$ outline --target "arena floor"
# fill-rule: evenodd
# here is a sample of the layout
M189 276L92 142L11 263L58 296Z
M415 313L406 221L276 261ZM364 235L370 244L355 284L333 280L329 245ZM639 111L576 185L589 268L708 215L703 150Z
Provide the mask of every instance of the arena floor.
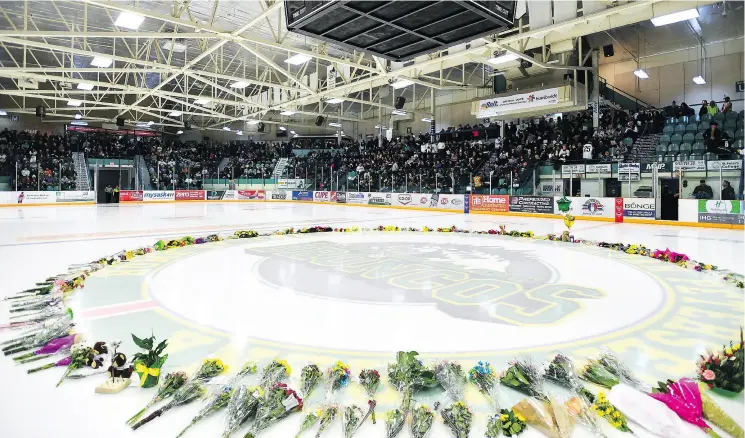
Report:
M170 339L168 370L194 369L204 356L213 355L236 368L249 358L263 365L275 357L286 358L297 372L309 361L325 366L338 359L348 361L354 374L364 367L383 371L397 350L418 350L425 360L456 359L468 367L478 360L488 360L500 371L512 358L530 356L539 364L557 350L578 360L597 354L604 346L612 349L646 382L694 375L697 355L737 337L744 318L742 292L712 275L641 257L590 246L487 235L359 232L267 237L196 246L147 255L94 274L72 300L79 331L87 333L89 341L123 339L123 351L129 355L135 352L129 333ZM452 226L474 230L494 229L501 225L538 234L559 233L565 228L559 220L425 212L343 206L282 203L202 203L176 204L14 208L0 208L0 296L10 295L66 268L122 250L152 244L160 238L205 235L251 229L261 232L318 225L337 227L392 225L417 228ZM78 436L82 427L112 437L134 436L123 421L146 404L153 393L131 387L118 396L95 396L98 376L53 387L62 370L58 369L27 376L24 367L0 359L0 381L6 392L0 418L4 437ZM743 231L577 221L572 233L580 239L632 243L681 252L693 258L741 273L745 264ZM142 437L174 436L201 407L194 403L170 413L134 433ZM223 427L223 414L199 423L187 436L218 436ZM296 433L303 415L296 415L261 435L288 438ZM716 401L743 425L742 397ZM395 405L398 395L388 386L378 394L379 413ZM363 438L385 436L382 421L366 425L357 436ZM337 401L365 403L358 385L350 386ZM480 416L483 398L471 387L465 396ZM507 407L523 398L517 393L503 388L500 402ZM483 436L485 417L477 416L471 436ZM432 437L451 436L439 419ZM342 437L341 426L337 424L324 437ZM322 403L322 390L309 399L311 407ZM686 437L706 436L691 426ZM573 437L591 436L579 426ZM625 436L607 427L607 436ZM543 436L529 429L522 437ZM3 309L0 324L7 324L7 312ZM0 331L0 340L9 337L8 331Z

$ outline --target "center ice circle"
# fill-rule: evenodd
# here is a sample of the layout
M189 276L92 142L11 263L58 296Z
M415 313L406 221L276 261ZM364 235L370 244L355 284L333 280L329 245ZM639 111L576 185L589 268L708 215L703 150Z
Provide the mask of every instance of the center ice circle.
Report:
M195 323L239 337L323 349L386 352L412 348L425 353L456 353L521 350L570 343L629 330L660 312L667 300L661 283L640 269L608 256L606 249L523 239L472 235L385 233L325 234L280 236L242 241L178 260L154 275L149 284L150 294L164 309Z

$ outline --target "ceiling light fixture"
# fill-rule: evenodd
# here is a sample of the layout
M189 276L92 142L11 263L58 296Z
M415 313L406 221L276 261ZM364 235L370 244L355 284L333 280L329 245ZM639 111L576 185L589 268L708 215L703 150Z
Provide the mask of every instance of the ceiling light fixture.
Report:
M394 115L399 115L403 116L407 115L407 112L402 110L396 110L398 109L392 111L393 116Z
M291 116L295 114L295 111L286 110L281 112L280 115L287 116Z
M651 18L652 23L656 26L661 26L691 19L699 18L699 14L698 10L694 8L670 14L663 15L659 17Z
M82 90L91 91L94 87L94 85L89 83L78 83L77 85L77 89Z
M344 102L344 99L340 98L333 98L326 101L327 104L338 104Z
M238 136L242 136L243 134L244 133L240 130L236 131L236 133Z
M91 61L91 65L95 67L103 68L107 68L112 65L113 61L113 60L108 58L102 57L93 57L95 58Z
M278 128L282 131L286 131L286 127L281 126Z
M175 133L178 135L184 134L183 133L184 131L183 130L179 130Z
M235 88L242 89L248 86L249 84L246 82L242 81L238 81L233 83L229 86L232 88Z
M693 78L693 82L699 85L701 85L706 84L706 80L701 76L700 75Z
M194 101L195 104L200 105L205 105L211 102L211 100L209 99L198 99Z
M80 126L88 126L88 123L84 121L80 121L76 120L71 122L71 125Z
M258 120L249 120L247 123L250 125L256 125L260 123L260 121Z
M129 12L121 12L115 22L115 26L126 28L126 29L137 30L144 21L145 17L140 15Z
M398 79L397 81L391 84L390 84L392 88L397 89L404 88L408 86L413 84L413 82L409 80L403 79Z
M297 133L293 130L291 130L290 132L291 134L295 134Z
M70 100L67 102L68 106L74 106L76 107L81 106L82 102L81 100Z
M74 118L79 120L80 119L82 118L82 115L78 113L76 113L74 117Z
M312 59L312 57L308 55L304 54L297 54L295 55L290 57L285 60L284 62L289 64L292 65L301 65L308 61Z
M422 118L421 121L426 122L432 122L432 119L430 118Z
M649 77L649 75L642 69L638 69L633 72L634 76L635 74L638 78L643 79L648 79Z
M511 53L507 53L502 55L496 56L487 60L487 63L494 65L497 65L516 60L519 58L516 54Z
M187 47L184 43L176 41L177 42L171 42L170 40L165 42L164 43L161 47L165 50L167 51L171 51L175 53L182 53L186 51Z
M231 131L230 127L226 126L225 125L222 129L226 131Z
M168 113L168 116L174 117L178 117L182 115L184 113L181 111L177 111L175 110Z
M340 127L343 126L339 123L329 123L329 126L334 127Z

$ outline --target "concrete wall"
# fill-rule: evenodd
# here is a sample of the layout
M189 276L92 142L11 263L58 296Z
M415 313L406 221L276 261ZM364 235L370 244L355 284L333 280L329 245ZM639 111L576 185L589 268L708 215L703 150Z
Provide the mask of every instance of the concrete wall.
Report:
M650 75L649 79L641 80L632 73L637 67L636 61L630 60L600 65L600 75L611 85L656 107L669 106L674 99L677 103L700 104L702 99L720 101L727 95L733 100L733 108L738 111L743 109L743 93L735 93L735 82L743 79L745 75L743 64L743 39L714 44L706 47L707 54L706 67L703 75L708 83L701 85L693 83L692 78L699 74L698 49L691 49L643 58L640 65Z

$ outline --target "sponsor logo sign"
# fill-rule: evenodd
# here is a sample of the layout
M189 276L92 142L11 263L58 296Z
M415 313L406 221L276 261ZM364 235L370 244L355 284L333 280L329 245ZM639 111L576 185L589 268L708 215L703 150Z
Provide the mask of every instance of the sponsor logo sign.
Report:
M396 198L398 204L406 206L411 204L413 202L412 195L410 194L398 194Z
M470 195L470 202L469 211L474 212L507 212L508 210L509 196L505 195Z
M325 191L316 191L314 192L313 193L314 201L317 202L335 202L335 192Z
M623 198L615 198L615 203L614 201L615 207L614 211L615 213L615 222L617 223L621 223L623 222L624 214L624 205Z
M55 192L35 191L22 191L20 192L10 192L10 197L11 201L17 201L11 203L24 204L54 203L55 203L57 197Z
M743 202L736 200L698 200L698 223L705 223L732 224L745 224L743 212Z
M619 173L618 176L618 181L639 181L640 179L640 174L628 173Z
M370 196L368 202L369 205L391 205L392 201L392 194L388 193L389 194L381 193L369 193Z
M654 199L646 198L617 198L619 199L623 199L623 214L625 217L642 218L650 218L654 219L656 216L656 208Z
M205 190L175 190L175 199L177 202L184 201L198 201L205 200Z
M478 118L488 117L493 114L517 110L533 108L559 103L559 95L558 88L550 88L529 93L515 94L510 96L493 98L485 100L481 100L478 104Z
M573 165L562 165L562 176L581 174L585 174L585 165L583 164L575 164Z
M138 202L143 201L144 197L144 192L139 190L121 190L119 196L120 202Z
M346 192L346 203L351 204L367 204L371 194L367 193L359 192Z
M605 207L601 201L595 198L589 198L583 203L582 208L582 214L592 216L602 216L605 209Z
M305 180L303 179L286 179L280 178L277 182L277 188L292 189L302 188L304 184Z
M742 160L721 160L719 161L707 161L707 170L737 170L742 169Z
M626 174L631 173L636 173L636 174L640 173L641 163L619 163L618 166L618 172L619 174L626 173Z
M266 192L263 190L231 190L226 193L225 199L246 200L264 200L266 196Z
M436 207L443 209L455 209L457 210L462 208L464 201L464 195L440 194L439 197L439 201Z
M673 162L673 170L705 171L706 169L706 162L703 160L690 160L686 161L677 161Z
M209 200L221 200L225 198L226 192L227 191L207 191L206 194L206 199Z
M292 191L292 200L308 201L312 201L313 199L313 192L311 191Z
M287 200L287 192L283 191L272 191L271 194L271 200Z
M91 191L64 191L60 192L56 192L56 201L59 203L90 202L94 201L94 193Z
M611 164L609 163L603 163L599 164L590 164L586 165L586 173L610 173L611 171Z
M539 196L509 196L509 211L514 212L553 214L554 212L554 206L553 197Z
M658 172L671 172L672 168L669 162L649 162L647 163L643 163L641 169L642 173L652 173L656 168Z
M145 191L143 195L143 202L166 201L175 201L175 191Z
M339 203L346 203L346 192L336 192L336 202Z
M563 191L563 185L562 181L557 183L541 183L541 193L545 194L556 195L560 195Z

